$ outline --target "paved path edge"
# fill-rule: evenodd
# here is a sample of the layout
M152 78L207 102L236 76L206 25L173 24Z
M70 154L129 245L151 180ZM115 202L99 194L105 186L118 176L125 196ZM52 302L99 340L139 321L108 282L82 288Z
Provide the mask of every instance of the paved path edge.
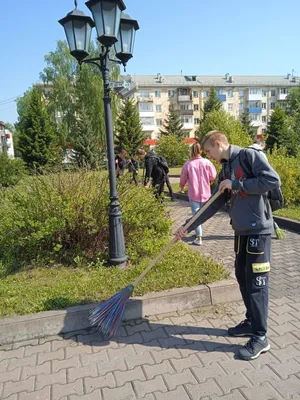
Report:
M212 305L241 300L239 289L235 280L230 279L228 280L220 281L209 284L183 288L177 288L161 292L149 293L141 297L134 297L128 300L126 307L124 320L130 320L177 311L190 310ZM4 345L21 341L66 333L76 331L90 327L88 316L90 311L99 303L95 303L72 307L62 310L43 312L21 316L0 319L0 345Z
M283 217L280 217L276 215L273 215L274 219L281 228L289 230L293 232L300 233L300 221L295 220ZM174 197L179 200L186 201L188 201L188 197L186 194L178 193L174 193ZM166 194L169 192L165 192Z

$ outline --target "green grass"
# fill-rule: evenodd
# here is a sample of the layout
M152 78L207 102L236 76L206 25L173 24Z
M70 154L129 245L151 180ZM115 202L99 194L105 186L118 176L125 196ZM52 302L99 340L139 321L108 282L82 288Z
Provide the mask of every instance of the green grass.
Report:
M171 185L174 192L175 193L181 192L180 186L179 183L172 183ZM187 194L188 190L188 188L189 187L185 186L184 191L185 194Z
M297 207L293 206L295 207L285 208L278 210L274 213L275 215L285 217L290 219L299 220L300 222L300 207Z
M180 175L181 173L182 167L173 167L169 168L169 175Z
M122 271L116 268L107 268L102 266L90 268L75 268L58 266L52 267L39 267L23 271L4 277L0 280L0 316L22 315L37 312L64 308L69 306L83 304L106 299L133 281L147 265L150 260L143 260L141 265ZM192 250L182 243L177 243L167 252L161 262L152 269L135 289L134 295L142 295L149 292L165 290L173 288L199 285L227 278L228 274L224 268L212 260Z

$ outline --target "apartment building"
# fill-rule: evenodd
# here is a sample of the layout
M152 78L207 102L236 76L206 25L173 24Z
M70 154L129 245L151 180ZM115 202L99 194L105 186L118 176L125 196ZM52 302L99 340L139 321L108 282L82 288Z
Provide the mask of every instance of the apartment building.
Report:
M262 134L266 131L268 120L277 103L284 109L287 103L287 96L291 88L300 86L300 78L289 74L285 76L233 76L227 73L223 76L200 76L196 75L162 76L161 74L140 76L131 75L131 81L136 85L136 91L132 96L136 99L144 132L147 134L148 139L155 139L159 138L164 119L167 117L170 101L174 102L179 110L186 138L193 138L203 115L204 104L212 87L216 90L218 98L222 101L224 110L237 119L246 109L249 113L252 123L257 129L257 134Z
M14 158L14 154L13 137L12 132L5 126L4 122L0 121L0 152L7 152L7 155L12 158Z

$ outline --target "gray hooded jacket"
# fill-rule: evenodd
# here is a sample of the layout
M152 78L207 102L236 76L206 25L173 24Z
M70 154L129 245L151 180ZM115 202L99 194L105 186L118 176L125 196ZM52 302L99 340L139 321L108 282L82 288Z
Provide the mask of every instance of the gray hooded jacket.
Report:
M216 200L191 226L188 230L190 232L210 218L230 199L231 205L230 216L233 229L237 235L264 234L269 234L273 232L273 220L271 208L265 194L270 190L279 187L281 183L279 176L260 152L250 148L245 149L239 154L242 148L231 144L229 152L229 160L222 160L222 169L216 186L213 194L218 190L220 182L225 179L232 179L232 194L227 190L222 194ZM247 157L248 161L252 167L252 171L253 177L247 178L245 172L242 167L241 162L245 165L241 157Z

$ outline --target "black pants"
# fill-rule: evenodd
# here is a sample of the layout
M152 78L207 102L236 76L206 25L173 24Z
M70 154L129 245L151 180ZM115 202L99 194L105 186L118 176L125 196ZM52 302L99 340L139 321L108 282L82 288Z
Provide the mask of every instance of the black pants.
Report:
M268 291L270 264L271 234L263 235L235 236L235 254L236 252L235 269L236 276L240 289L241 293L246 309L246 317L251 323L253 334L259 336L264 336L267 331L268 305Z
M172 199L174 196L171 184L169 178L168 174L167 176L166 174L165 181L169 191L169 195Z
M157 181L156 180L152 180L152 186L154 189L156 199L157 198L159 198L164 190L165 179Z

